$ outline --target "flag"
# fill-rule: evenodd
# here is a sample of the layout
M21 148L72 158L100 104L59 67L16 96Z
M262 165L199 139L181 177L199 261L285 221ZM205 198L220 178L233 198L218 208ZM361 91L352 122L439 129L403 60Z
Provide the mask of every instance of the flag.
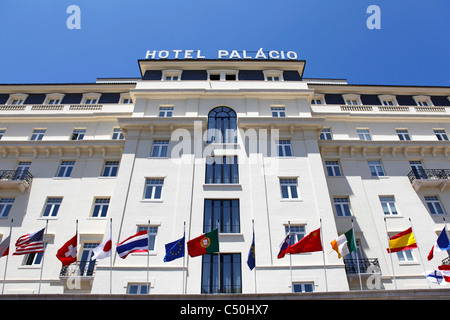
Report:
M250 247L248 255L247 264L249 266L250 270L253 270L255 266L256 261L255 260L255 236L253 231L253 236L252 243Z
M414 248L418 248L412 231L411 227L406 230L390 238L389 244L389 248L387 249L388 253L398 252L400 251L409 250Z
M353 237L353 228L348 231L340 236L335 240L330 243L332 247L338 254L338 258L345 256L351 252L355 252L356 250L356 246Z
M427 258L429 262L433 258L435 253L441 251L449 250L450 248L450 242L448 237L446 231L445 227L444 227L437 239L435 244L431 249Z
M280 259L284 257L288 250L290 243L290 239L291 235L289 234L288 234L280 245L280 250L277 256L278 259Z
M0 258L4 256L7 256L9 253L10 240L10 236L7 237L7 238L3 240L0 244Z
M44 248L43 241L43 237L45 228L44 228L36 232L30 234L26 234L20 237L16 242L15 247L16 245L16 251L12 255L20 255L32 253L36 253L43 252Z
M192 257L203 255L215 252L219 252L219 247L218 230L217 228L210 232L197 237L187 242L188 254Z
M183 237L175 241L165 244L166 254L164 258L164 262L169 262L174 260L178 258L184 257L185 253L185 236L183 236Z
M426 277L430 282L435 283L440 285L444 285L445 284L443 275L441 271L437 270L432 270L434 271L427 271L425 275L426 275Z
M148 234L147 229L143 231L139 232L123 241L117 244L116 250L120 258L125 259L130 253L138 251L141 252L148 252Z
M437 268L441 271L441 272L446 282L450 282L450 265L442 265Z
M313 231L293 245L289 246L287 253L294 254L321 251L323 250L321 242L320 232L320 228Z
M99 245L92 250L93 254L91 258L91 260L103 259L111 256L112 248L112 244L111 235L106 239Z
M62 262L62 266L66 266L71 264L72 263L77 261L77 233L76 235L65 243L57 252L56 257Z

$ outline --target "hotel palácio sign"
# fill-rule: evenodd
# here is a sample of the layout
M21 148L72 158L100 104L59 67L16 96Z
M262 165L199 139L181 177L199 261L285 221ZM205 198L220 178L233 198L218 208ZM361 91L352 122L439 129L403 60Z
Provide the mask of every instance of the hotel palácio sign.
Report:
M217 59L244 59L255 60L259 59L264 60L297 60L298 56L295 51L283 51L271 50L265 51L261 47L258 51L238 50L217 50ZM146 61L148 59L205 59L206 57L202 54L201 50L180 50L147 50L145 57Z

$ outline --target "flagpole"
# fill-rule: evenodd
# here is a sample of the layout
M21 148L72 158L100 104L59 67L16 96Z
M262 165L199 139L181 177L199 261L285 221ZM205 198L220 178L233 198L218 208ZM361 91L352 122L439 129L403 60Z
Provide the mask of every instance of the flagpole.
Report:
M448 237L447 227L445 218L443 218L444 225L445 235ZM448 254L449 255L450 257L450 254Z
M356 240L354 232L354 223L353 218L351 219L352 225L352 236L356 251L356 257L357 261L358 271L360 286L361 291L363 290L361 276L360 266L359 261L358 252L356 244Z
M290 280L291 292L293 292L293 282L292 265L292 257L291 253L289 253L290 265ZM289 240L288 238L289 244L288 242L288 247L289 249L291 238L291 230L290 221L288 221L288 232Z
M183 294L185 294L185 256L186 252L184 252L183 257L183 283L182 287L183 291ZM185 240L185 235L186 223L184 220L184 225L183 240L184 242ZM185 244L183 241L183 248L185 245Z
M419 256L421 263L422 267L424 271L425 277L427 274L426 269L425 269L422 257L420 250L420 248L417 244L417 240L416 239L416 243L419 254ZM411 230L414 236L414 234L412 222L410 217L409 219L411 227ZM429 288L430 290L431 288L431 286L429 281L427 279L427 281ZM414 237L415 239L415 236Z
M389 240L390 240L387 228L387 225L386 218L384 218L386 234L387 234L388 242L388 246L389 254L391 262L393 277L395 288L397 290L396 278L395 277L394 266L392 257L392 253L390 247Z
M321 240L322 250L323 260L324 270L325 278L326 290L328 293L328 287L327 276L325 260L325 256L323 242L323 235L322 224L322 220L320 217L320 230Z
M149 265L150 249L149 247L150 243L149 239L150 225L150 220L148 220L147 235L147 240L148 244L147 249L147 293L148 295L150 290L149 277Z
M48 219L46 219L46 223L45 232L43 238L43 248L41 265L40 276L38 291L38 294L40 294L42 278L44 261L46 248L47 245L46 240L48 225Z
M4 294L5 283L6 279L7 268L8 264L9 252L8 253L6 256L6 259L4 275L3 282L2 290L2 294ZM11 219L10 230L9 238L9 242L8 246L10 247L11 240L12 228L13 223L13 219ZM9 247L8 250L9 251Z
M255 258L254 275L255 292L256 295L257 293L257 286L256 269L256 244L254 244L254 252ZM254 241L254 219L252 219L252 225L253 237L252 241Z
M111 247L110 260L110 294L112 294L112 249ZM110 235L112 241L112 218L110 218Z
M220 293L221 280L220 273L220 248L219 246L218 257L218 283L219 285L218 289L218 293ZM218 220L218 237L219 239L220 231L220 220Z

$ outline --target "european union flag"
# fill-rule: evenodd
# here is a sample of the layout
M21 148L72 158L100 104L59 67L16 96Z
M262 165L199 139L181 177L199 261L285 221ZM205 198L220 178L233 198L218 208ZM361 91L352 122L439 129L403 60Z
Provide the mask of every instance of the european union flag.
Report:
M253 238L252 242L248 255L247 263L251 271L255 266L255 241L254 232L253 234Z
M165 244L166 252L166 254L164 258L164 262L169 262L178 258L184 257L185 247L185 237L183 236L182 238L167 244Z

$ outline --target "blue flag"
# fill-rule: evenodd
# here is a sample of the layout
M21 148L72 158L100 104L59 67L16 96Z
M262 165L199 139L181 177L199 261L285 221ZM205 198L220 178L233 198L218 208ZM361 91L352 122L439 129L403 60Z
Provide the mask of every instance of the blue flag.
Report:
M251 271L255 266L255 240L254 231L253 233L253 238L252 242L248 255L247 263Z
M183 237L177 240L167 244L165 244L166 254L164 258L164 262L169 262L178 258L184 257L185 247L185 238L183 235Z

